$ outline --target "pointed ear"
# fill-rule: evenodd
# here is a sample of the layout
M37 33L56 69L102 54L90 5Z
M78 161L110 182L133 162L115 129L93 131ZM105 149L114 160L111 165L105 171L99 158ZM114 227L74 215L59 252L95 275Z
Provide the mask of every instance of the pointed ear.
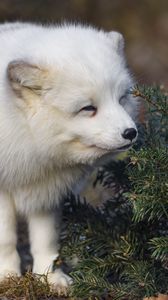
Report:
M121 33L114 31L112 31L108 33L108 35L111 40L113 44L113 46L119 54L123 54L124 50L124 39Z
M37 95L41 95L42 90L44 82L47 76L47 71L39 68L38 66L34 65L32 65L24 61L21 61L17 60L19 61L14 61L10 62L8 66L7 71L8 78L13 89L18 95L22 95L22 91L26 89L28 89L37 94Z

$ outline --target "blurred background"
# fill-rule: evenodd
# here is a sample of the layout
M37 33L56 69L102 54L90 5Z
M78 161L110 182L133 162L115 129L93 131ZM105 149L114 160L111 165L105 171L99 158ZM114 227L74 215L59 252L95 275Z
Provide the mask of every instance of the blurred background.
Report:
M46 23L59 23L64 21L73 22L80 22L90 24L108 31L115 30L122 32L126 40L126 51L129 65L133 71L137 82L151 84L155 83L159 84L161 83L168 87L168 79L167 75L168 69L168 0L86 0L2 0L0 2L0 22L17 20L28 21L32 21Z

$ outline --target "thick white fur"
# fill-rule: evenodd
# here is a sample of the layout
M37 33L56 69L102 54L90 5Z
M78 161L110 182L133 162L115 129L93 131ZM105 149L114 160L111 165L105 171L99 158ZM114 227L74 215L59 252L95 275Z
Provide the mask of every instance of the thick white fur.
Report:
M126 94L132 83L131 77L126 67L123 51L123 37L118 33L114 32L108 33L88 27L70 25L45 27L31 24L15 23L0 25L0 234L0 274L1 278L10 272L20 274L20 261L16 249L16 237L15 226L17 213L23 214L28 218L32 254L34 259L34 273L50 272L50 281L58 285L67 286L71 279L59 270L52 274L52 262L58 255L58 248L59 225L55 225L57 219L52 212L53 208L58 205L63 194L77 182L83 173L85 166L91 164L97 159L106 154L116 152L118 148L126 145L130 142L122 137L123 131L127 128L136 128L133 120L135 111L135 101L128 94L120 104L119 99ZM80 110L87 105L93 105L97 107L97 112L94 117L92 112Z

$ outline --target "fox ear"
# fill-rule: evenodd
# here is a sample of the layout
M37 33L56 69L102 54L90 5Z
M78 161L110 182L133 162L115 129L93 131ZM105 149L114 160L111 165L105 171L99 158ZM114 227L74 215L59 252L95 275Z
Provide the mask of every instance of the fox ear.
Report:
M28 89L33 92L39 95L41 94L43 85L46 78L47 72L48 71L40 69L37 65L32 65L24 61L21 61L17 60L19 61L14 61L10 62L8 66L7 71L8 78L13 89L16 93L20 95L20 93L21 95L23 90Z
M112 41L113 45L113 48L114 46L116 50L119 54L123 54L124 48L124 39L122 34L118 32L114 31L112 31L108 33L108 35Z

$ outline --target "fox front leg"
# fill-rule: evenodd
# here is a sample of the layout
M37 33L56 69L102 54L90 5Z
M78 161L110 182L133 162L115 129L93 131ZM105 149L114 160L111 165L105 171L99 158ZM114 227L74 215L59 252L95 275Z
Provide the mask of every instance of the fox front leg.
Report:
M12 275L16 275L20 276L21 275L20 266L20 259L18 253L16 249L17 240L16 227L16 213L13 199L12 198L7 192L0 192L0 280L3 280L5 276Z
M64 290L72 283L72 279L68 275L64 274L62 270L58 268L53 272L53 265L54 261L58 259L59 253L59 239L60 227L59 216L55 212L45 211L46 212L35 213L29 217L29 229L31 248L31 252L33 256L34 263L33 268L33 272L37 274L47 274L47 276L49 283L59 290Z

